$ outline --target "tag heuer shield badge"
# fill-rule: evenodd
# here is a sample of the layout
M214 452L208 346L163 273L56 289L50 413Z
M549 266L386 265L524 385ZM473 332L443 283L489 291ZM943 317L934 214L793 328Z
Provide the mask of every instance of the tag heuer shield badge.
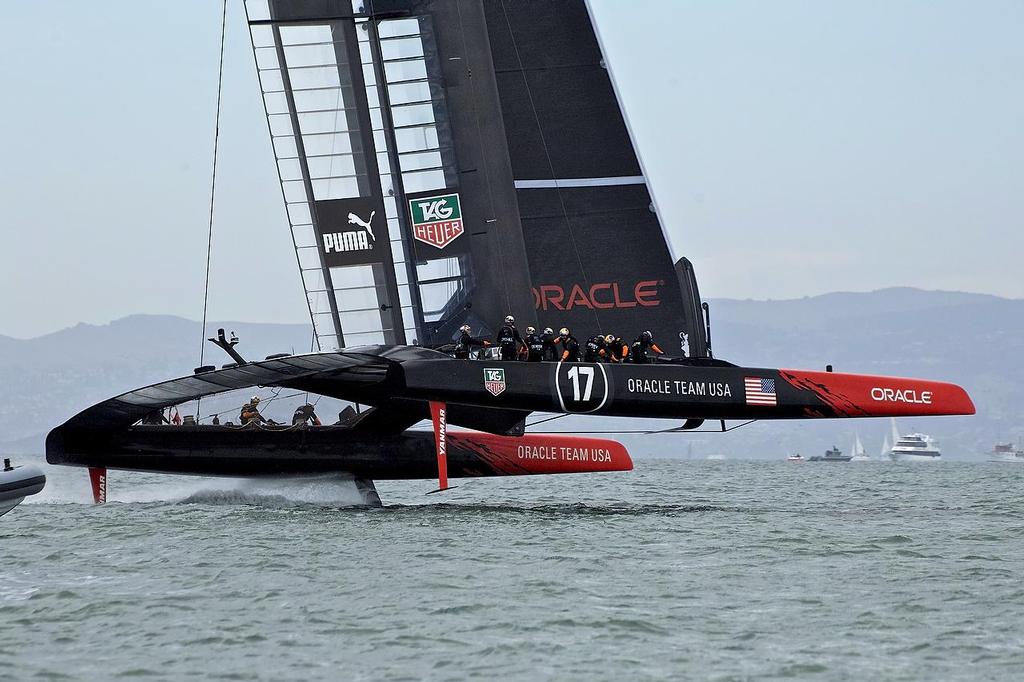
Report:
M490 368L483 369L484 379L484 385L486 390L495 397L505 391L506 386L504 369L498 368L494 369Z

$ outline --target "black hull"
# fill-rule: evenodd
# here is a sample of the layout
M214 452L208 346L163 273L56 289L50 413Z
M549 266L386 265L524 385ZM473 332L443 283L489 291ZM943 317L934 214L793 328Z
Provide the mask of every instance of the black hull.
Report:
M409 431L396 435L358 433L344 426L306 427L138 426L121 431L101 433L95 432L51 433L47 440L47 459L51 464L178 474L242 477L267 477L333 473L347 473L358 479L388 480L436 478L439 472L433 432ZM594 439L529 436L518 438L449 431L447 457L448 476L454 478L625 470L633 467L624 448L615 443ZM608 458L592 464L575 458L560 462L523 457L523 447L554 443L606 454Z
M60 443L47 441L48 461L54 464L179 474L222 476L279 476L344 472L357 477L381 480L437 477L437 467L433 436L431 432L407 432L396 436L358 435L343 427L295 428L264 428L213 426L136 426L121 432L67 439ZM452 448L448 454L450 476L455 477L469 475L495 475L490 467L467 448Z

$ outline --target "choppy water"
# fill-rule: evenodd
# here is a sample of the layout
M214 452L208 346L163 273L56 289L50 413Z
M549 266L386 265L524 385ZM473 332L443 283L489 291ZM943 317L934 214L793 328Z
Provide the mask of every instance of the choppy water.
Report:
M0 520L0 679L525 679L1021 679L1024 668L1024 528L1020 507L1024 466L945 463L926 465L641 461L634 473L465 481L445 497L423 496L430 482L382 483L383 509L343 509L356 496L350 484L327 480L271 485L111 473L111 504L88 506L84 471L52 469L43 501L24 505Z

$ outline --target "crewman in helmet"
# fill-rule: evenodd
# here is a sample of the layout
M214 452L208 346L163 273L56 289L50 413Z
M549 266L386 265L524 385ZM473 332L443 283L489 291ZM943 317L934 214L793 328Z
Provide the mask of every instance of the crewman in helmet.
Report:
M269 422L259 413L258 407L260 400L259 396L254 396L241 408L240 417L240 422L243 426L251 424L265 424Z
M489 341L473 337L471 332L471 328L467 323L460 328L461 335L459 340L456 344L454 352L454 357L458 359L469 359L471 351L473 347L488 347L491 345Z
M604 336L598 334L589 338L584 345L583 361L593 363L607 360L608 356L608 351L606 342Z
M543 331L541 337L544 343L543 358L544 361L557 361L560 355L557 346L557 338L552 328L546 327Z
M511 315L507 315L504 320L504 324L499 330L496 337L500 350L502 360L517 360L519 347L523 345L523 340L518 331L515 325L515 318Z
M570 332L569 328L563 327L559 333L559 342L562 346L561 362L578 362L580 359L580 345L578 341Z
M313 405L308 403L297 408L293 414L292 423L293 426L304 426L308 424L315 426L321 426L321 422L315 412Z
M525 340L527 352L527 361L532 362L539 362L544 360L546 345L544 336L538 334L536 328L532 326L528 326L526 330L527 334Z
M148 413L142 418L141 423L144 425L156 425L169 424L170 420L165 415L162 409L157 409Z
M621 363L626 361L629 355L629 346L622 338L612 334L605 335L605 340L608 352L608 358L611 363Z
M649 362L649 357L648 353L652 352L657 355L665 354L653 340L653 334L649 331L644 331L632 344L632 362L642 364Z

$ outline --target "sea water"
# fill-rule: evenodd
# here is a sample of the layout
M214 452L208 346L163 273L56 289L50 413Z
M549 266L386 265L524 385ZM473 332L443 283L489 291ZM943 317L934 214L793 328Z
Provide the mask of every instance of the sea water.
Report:
M432 482L381 482L382 509L352 508L359 499L351 483L330 477L279 483L182 478L111 472L109 504L91 506L84 470L50 468L46 491L0 519L0 680L212 679L241 680L589 679L817 679L964 680L1024 678L1024 529L1020 509L1024 467L990 464L699 462L641 459L632 473L463 480L448 494L425 496Z

